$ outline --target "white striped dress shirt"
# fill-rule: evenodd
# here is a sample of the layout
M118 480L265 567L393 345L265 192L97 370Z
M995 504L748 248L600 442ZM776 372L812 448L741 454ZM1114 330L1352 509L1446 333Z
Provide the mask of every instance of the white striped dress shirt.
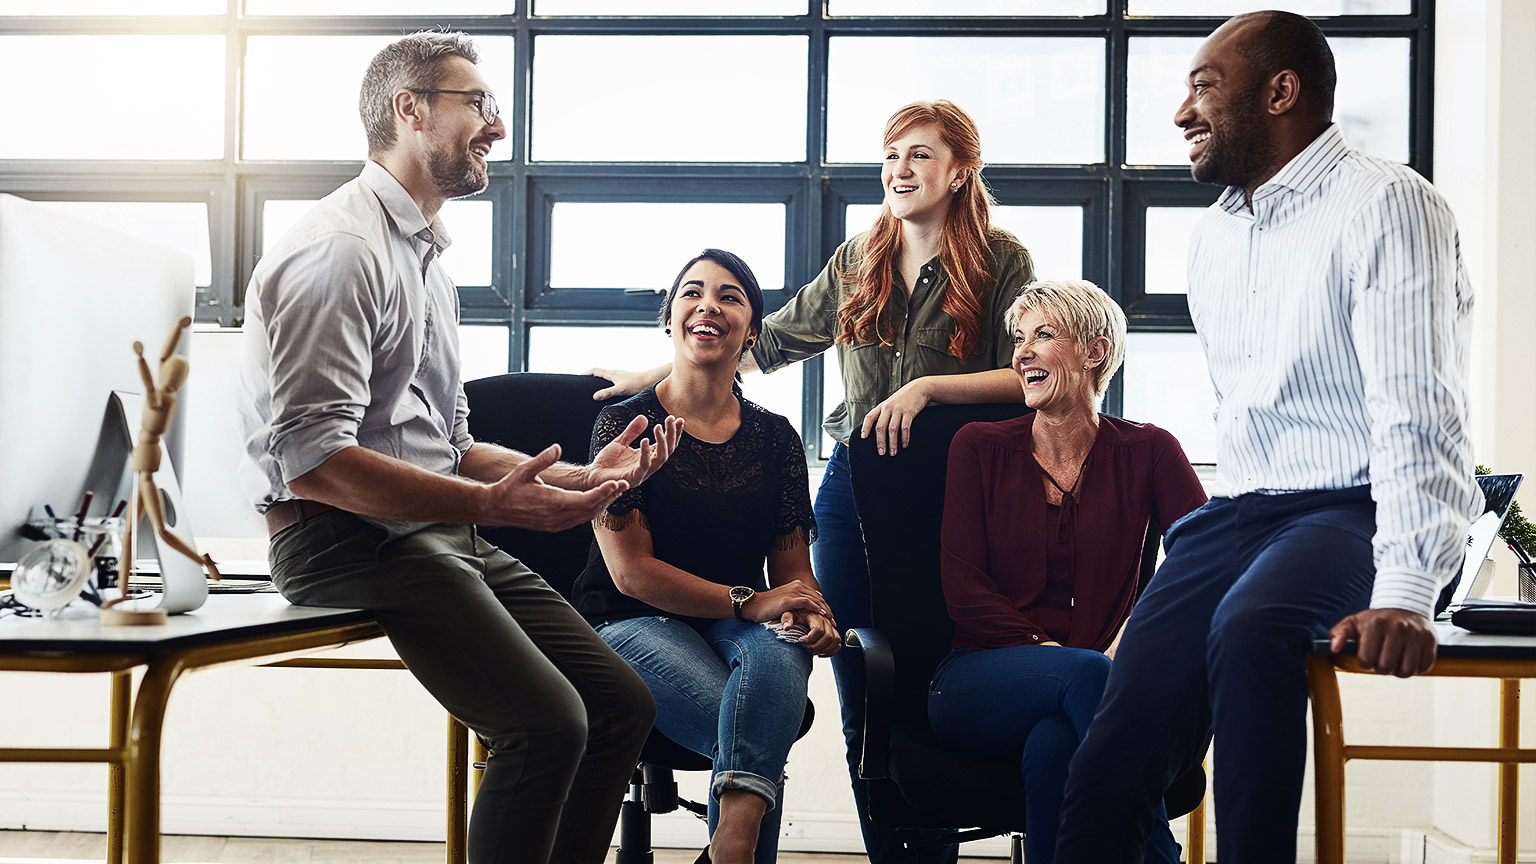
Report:
M1219 399L1216 496L1335 489L1370 484L1376 505L1374 556L1377 574L1370 606L1402 608L1430 615L1439 589L1461 566L1470 511L1477 496L1469 438L1467 369L1472 293L1462 264L1455 221L1444 199L1421 176L1402 165L1351 150L1334 124L1255 192L1250 211L1242 188L1230 187L1200 219L1189 249L1188 300Z

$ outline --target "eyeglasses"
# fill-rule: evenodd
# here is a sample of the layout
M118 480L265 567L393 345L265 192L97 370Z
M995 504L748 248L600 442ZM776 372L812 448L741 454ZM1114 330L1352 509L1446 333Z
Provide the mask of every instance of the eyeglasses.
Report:
M477 107L480 115L486 125L494 125L499 115L499 106L494 96L489 91L475 90L456 90L421 88L403 88L418 94L449 94L473 96L477 97Z

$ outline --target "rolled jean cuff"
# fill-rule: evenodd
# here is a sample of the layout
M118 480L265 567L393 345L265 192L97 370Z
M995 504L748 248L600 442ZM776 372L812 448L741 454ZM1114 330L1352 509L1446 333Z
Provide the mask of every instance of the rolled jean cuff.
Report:
M774 809L779 786L758 774L736 770L719 771L714 775L710 789L712 796L718 799L724 791L737 789L751 792L765 799L768 805L766 813Z

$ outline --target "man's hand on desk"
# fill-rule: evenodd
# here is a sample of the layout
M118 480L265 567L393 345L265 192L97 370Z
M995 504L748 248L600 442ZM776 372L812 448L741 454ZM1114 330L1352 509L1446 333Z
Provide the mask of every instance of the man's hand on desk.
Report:
M1405 678L1428 671L1435 664L1437 641L1433 626L1429 619L1419 613L1393 608L1366 609L1344 618L1330 630L1330 649L1337 655L1349 639L1357 642L1356 656L1364 668Z

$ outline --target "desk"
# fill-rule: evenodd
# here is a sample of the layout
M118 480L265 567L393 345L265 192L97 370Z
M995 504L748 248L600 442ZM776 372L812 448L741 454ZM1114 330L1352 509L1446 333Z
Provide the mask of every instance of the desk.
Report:
M94 617L76 620L10 617L0 619L0 670L111 674L110 745L102 749L0 748L0 762L105 762L109 767L108 863L146 864L159 861L161 733L170 692L183 672L223 665L265 662L377 638L383 633L369 612L293 606L275 594L210 596L196 612L172 616L164 626L102 628ZM133 669L145 667L136 692L132 692ZM289 661L293 665L319 665L314 661Z
M1500 678L1500 728L1497 748L1345 745L1342 732L1342 711L1336 671L1373 674L1362 668L1348 647L1346 654L1332 655L1326 639L1316 641L1307 667L1313 708L1317 861L1321 864L1343 864L1344 765L1350 759L1489 762L1499 764L1498 857L1499 864L1517 864L1518 763L1536 763L1536 749L1519 747L1519 687L1521 678L1536 678L1536 636L1506 636L1475 634L1444 622L1435 624L1439 643L1436 665L1427 676Z

